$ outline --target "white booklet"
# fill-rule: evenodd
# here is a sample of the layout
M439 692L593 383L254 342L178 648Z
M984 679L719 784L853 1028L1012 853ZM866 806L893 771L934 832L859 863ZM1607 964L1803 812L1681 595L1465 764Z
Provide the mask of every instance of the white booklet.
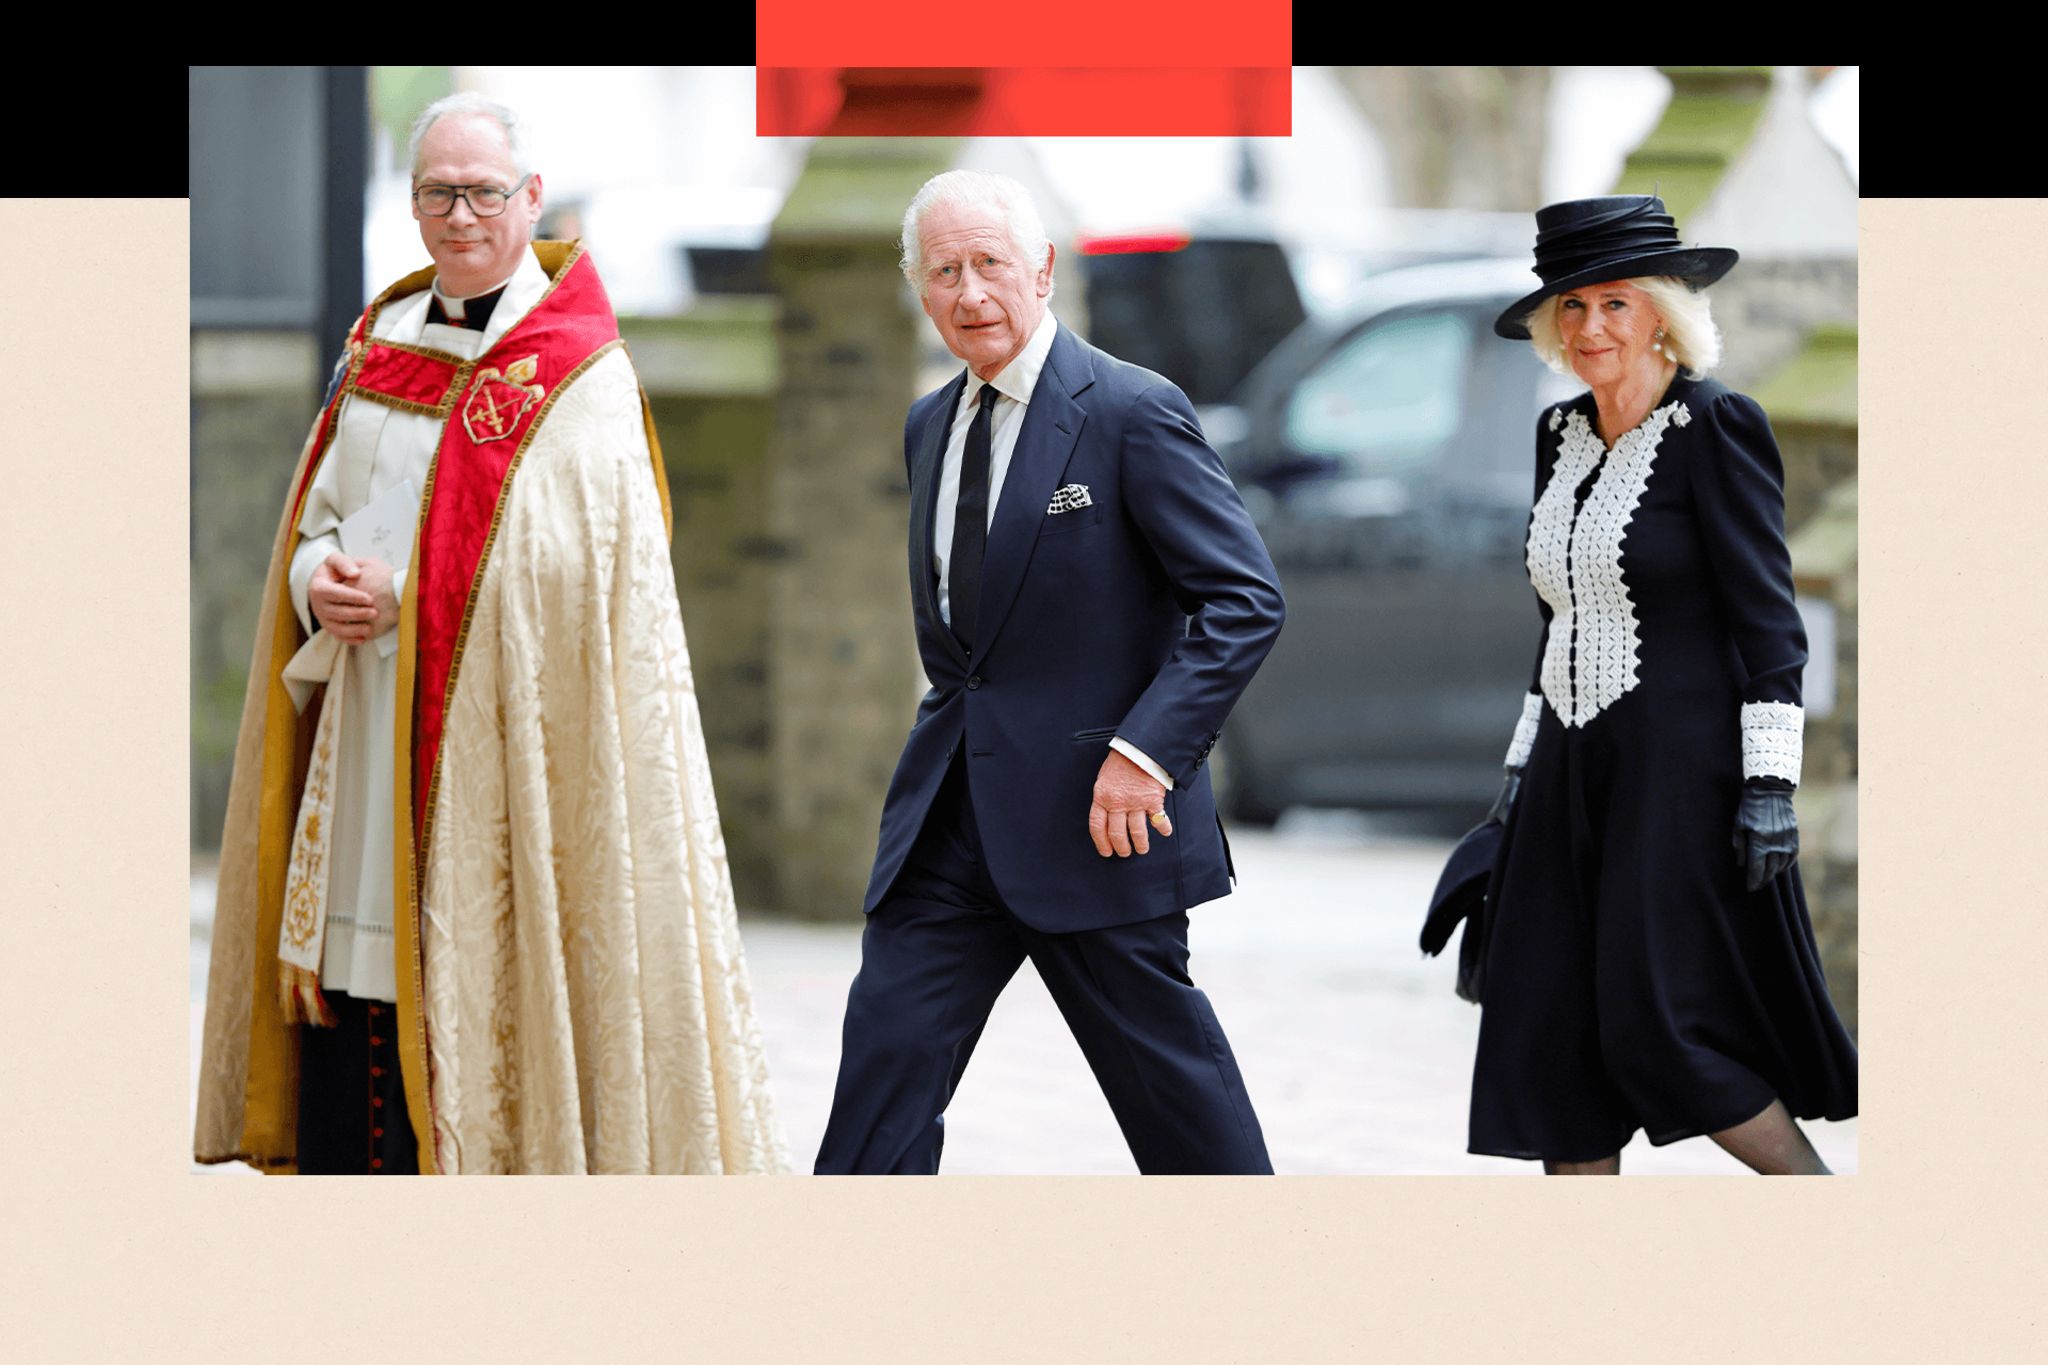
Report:
M390 565L395 573L408 567L419 507L418 494L409 480L403 480L343 521L337 531L344 552L353 558L376 558ZM399 632L395 628L374 639L380 656L389 658L397 649Z

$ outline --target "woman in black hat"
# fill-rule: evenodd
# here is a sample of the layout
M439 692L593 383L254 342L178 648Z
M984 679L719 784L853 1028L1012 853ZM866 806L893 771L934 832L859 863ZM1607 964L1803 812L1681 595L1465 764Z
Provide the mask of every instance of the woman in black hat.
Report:
M1620 1150L1640 1127L1656 1145L1706 1133L1758 1172L1827 1172L1793 1119L1855 1115L1857 1055L1826 994L1799 876L1791 793L1799 775L1805 642L1783 536L1783 469L1766 417L1755 402L1703 376L1720 357L1703 290L1736 262L1733 249L1683 247L1660 199L1615 196L1550 205L1537 214L1536 270L1543 286L1508 308L1494 325L1590 386L1538 419L1536 489L1525 556L1545 626L1532 688L1507 758L1506 819L1481 931L1484 1002L1469 1123L1471 1152L1542 1160L1548 1173L1618 1173Z

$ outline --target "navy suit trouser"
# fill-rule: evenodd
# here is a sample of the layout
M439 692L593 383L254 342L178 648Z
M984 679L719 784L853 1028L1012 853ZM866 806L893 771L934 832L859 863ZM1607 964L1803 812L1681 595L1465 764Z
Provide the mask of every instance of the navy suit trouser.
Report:
M1080 933L1052 934L1033 930L1008 912L986 871L961 759L956 757L901 873L865 923L861 966L850 989L834 1103L814 1169L820 1174L936 1174L943 1144L943 1117L997 997L1026 957L1033 962L1093 1070L1141 1172L1149 1174L1271 1174L1261 1130L1227 1040L1206 997L1189 979L1186 913Z

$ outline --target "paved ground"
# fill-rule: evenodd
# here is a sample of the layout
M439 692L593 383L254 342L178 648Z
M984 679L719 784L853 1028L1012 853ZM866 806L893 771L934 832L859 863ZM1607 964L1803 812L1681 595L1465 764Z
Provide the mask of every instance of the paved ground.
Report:
M1294 812L1275 833L1233 832L1233 850L1242 881L1237 895L1193 912L1191 972L1208 993L1233 1044L1280 1174L1534 1173L1534 1165L1463 1153L1469 1077L1479 1013L1452 994L1453 961L1424 959L1414 945L1423 910L1452 840L1408 825L1347 814ZM947 1173L1131 1173L1134 1169L1105 1103L1051 1000L1028 963L1000 999L947 1119ZM859 957L859 924L817 925L751 918L744 931L778 1099L794 1157L806 1168L824 1127L837 1060L840 1012ZM1624 1170L1643 1173L1734 1173L1742 1169L1705 1138L1655 1149L1639 1138L1624 1153ZM193 876L192 1033L195 1062L200 1028L212 893L211 869L201 866ZM1807 1125L1816 1147L1838 1173L1857 1170L1856 1122Z

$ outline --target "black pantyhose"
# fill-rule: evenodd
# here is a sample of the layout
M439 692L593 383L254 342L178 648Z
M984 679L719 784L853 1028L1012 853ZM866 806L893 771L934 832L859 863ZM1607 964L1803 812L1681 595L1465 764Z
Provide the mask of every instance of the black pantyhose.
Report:
M1715 1142L1758 1173L1769 1175L1798 1174L1832 1174L1779 1100L1774 1101L1754 1118L1711 1135Z
M1587 1161L1544 1161L1544 1174L1555 1175L1618 1175L1620 1170L1620 1155L1617 1151L1613 1156Z
M1832 1174L1779 1100L1773 1100L1769 1107L1751 1119L1710 1135L1718 1145L1759 1174ZM1620 1173L1620 1153L1589 1161L1544 1161L1544 1173L1555 1175L1614 1175Z

